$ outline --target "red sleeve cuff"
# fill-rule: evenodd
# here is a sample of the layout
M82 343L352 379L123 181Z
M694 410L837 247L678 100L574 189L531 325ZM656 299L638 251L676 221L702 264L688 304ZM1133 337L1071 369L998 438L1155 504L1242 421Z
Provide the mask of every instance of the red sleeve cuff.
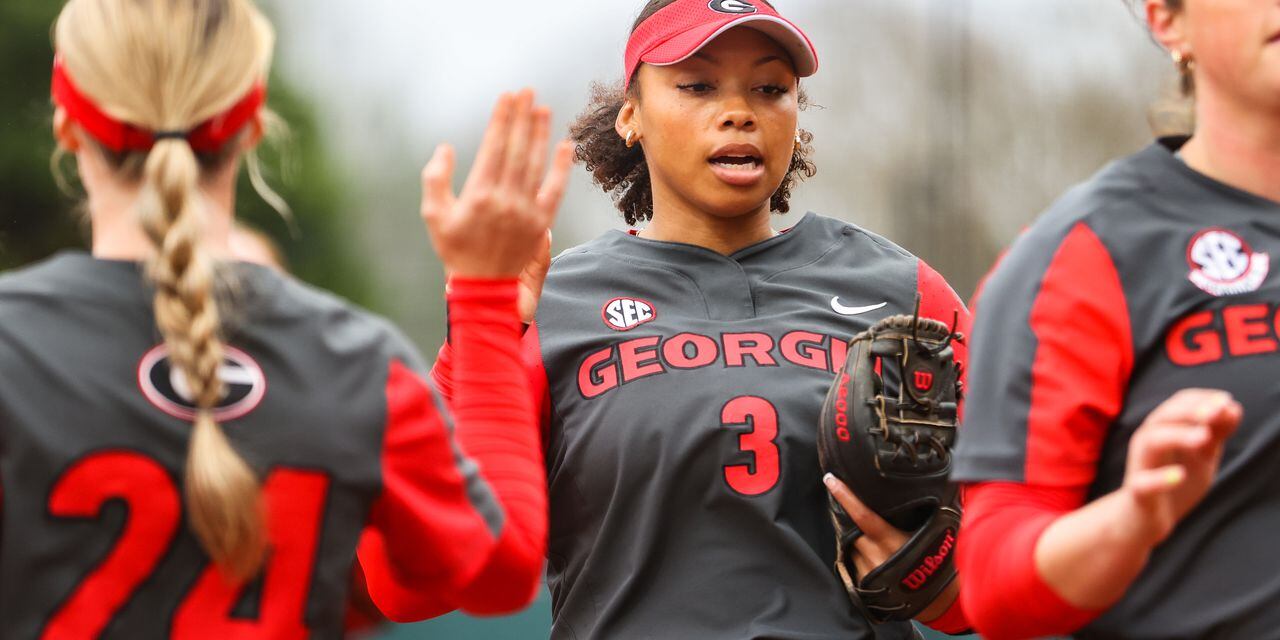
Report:
M447 297L451 342L455 335L459 324L496 324L516 326L519 322L517 301L518 297L518 285L516 280L477 280L456 278L450 281Z
M950 635L960 635L971 631L971 626L964 612L960 598L957 598L947 610L939 617L924 624L935 630Z
M508 301L513 302L517 299L518 291L518 281L514 279L479 279L454 277L448 281L446 298L451 302L460 301L492 301L499 302Z

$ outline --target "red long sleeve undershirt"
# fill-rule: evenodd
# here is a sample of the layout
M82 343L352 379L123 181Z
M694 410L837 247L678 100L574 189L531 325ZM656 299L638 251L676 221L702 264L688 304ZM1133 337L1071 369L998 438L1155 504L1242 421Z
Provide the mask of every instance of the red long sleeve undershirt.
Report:
M1081 489L1038 486L1007 482L986 482L967 487L965 512L957 546L957 565L966 587L961 591L962 606L971 621L987 640L1008 640L1070 634L1092 621L1103 612L1079 609L1062 599L1040 576L1034 558L1036 544L1047 527L1060 517L1084 504L1086 496Z
M536 325L529 325L524 333L519 350L520 370L526 375L529 386L529 391L545 452L545 446L550 418L549 384L546 370L541 357L541 348ZM451 334L450 340L445 342L439 350L434 364L430 372L431 379L437 390L447 400L452 400L456 383L454 377L456 351L451 343L456 338Z
M503 511L496 539L486 536L481 515L467 505L461 478L449 451L440 414L436 412L425 380L393 362L393 423L406 425L386 437L395 454L384 452L384 471L384 495L375 505L359 553L370 595L386 617L399 622L429 618L457 609L479 614L508 613L524 607L537 595L546 548L547 518L545 474L537 424L522 371L519 352L520 328L516 306L516 281L454 280L449 293L451 334L457 350L452 375L452 439L458 451L477 465L479 474ZM464 531L475 532L466 539L440 540L439 536ZM448 559L431 559L431 544L440 544ZM423 487L440 487L424 494Z
M455 420L455 437L463 453L480 463L480 474L487 481L507 513L499 542L481 573L461 595L461 607L474 613L500 613L523 607L536 596L546 551L548 523L547 493L542 449L533 409L524 379L519 346L522 328L516 311L517 287L513 281L492 282L454 278L448 294L451 336L458 354L454 369L451 407Z

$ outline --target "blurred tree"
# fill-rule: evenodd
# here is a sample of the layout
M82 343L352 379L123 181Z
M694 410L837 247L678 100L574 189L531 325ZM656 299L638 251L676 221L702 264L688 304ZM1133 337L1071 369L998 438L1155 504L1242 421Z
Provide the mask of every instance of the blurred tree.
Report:
M79 244L81 235L70 212L74 202L58 192L50 173L49 159L54 147L48 124L51 120L48 96L49 78L52 57L49 29L59 6L46 0L9 0L0 5L0 80L5 88L0 93L0 268L10 268L46 256L59 248Z
M842 105L845 109L814 110L801 118L817 132L819 176L799 192L801 200L822 203L820 211L859 223L899 243L937 268L966 299L1001 249L1069 186L1083 180L1110 160L1135 151L1151 141L1143 109L1159 82L1161 63L1141 28L1119 3L1029 3L947 0L865 0L857 3L828 3L822 19L841 26L841 37L822 42L825 72L808 81L809 91L820 104ZM1092 12L1105 5L1116 19L1098 23ZM1017 21L1030 15L1038 22Z
M49 30L62 4L45 0L6 0L0 4L0 104L0 271L39 260L62 248L87 246L88 228L78 204L83 194L60 192L50 170L50 159L55 147L50 130L49 76L53 54ZM281 245L295 275L366 306L376 302L375 290L370 289L364 266L357 258L344 225L346 191L322 142L312 109L278 76L271 78L270 106L286 120L292 133L276 148L267 147L261 151L270 182L297 214L296 230L254 193L243 174L237 204L237 217L267 233ZM76 174L69 159L63 172L70 178Z

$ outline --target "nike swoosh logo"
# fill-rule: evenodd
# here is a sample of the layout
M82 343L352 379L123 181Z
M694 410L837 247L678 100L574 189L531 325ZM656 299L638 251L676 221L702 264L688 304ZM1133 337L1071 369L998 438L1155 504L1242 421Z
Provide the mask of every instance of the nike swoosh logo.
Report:
M883 302L879 304L861 307L849 307L841 304L838 296L832 298L831 306L834 311L842 315L849 316L859 315L873 311L878 310L887 306L887 302Z

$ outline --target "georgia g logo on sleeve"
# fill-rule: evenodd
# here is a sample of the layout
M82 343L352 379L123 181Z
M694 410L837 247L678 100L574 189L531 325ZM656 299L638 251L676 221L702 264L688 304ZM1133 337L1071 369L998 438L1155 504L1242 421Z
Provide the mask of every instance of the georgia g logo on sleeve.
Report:
M607 302L602 309L602 318L606 326L616 331L628 331L643 324L653 321L657 316L656 308L650 303L641 299L626 297L617 297Z
M1201 231L1193 237L1187 251L1187 260L1191 270L1188 276L1191 282L1204 291L1216 297L1256 291L1261 287L1269 272L1269 255L1265 253L1255 253L1244 239L1232 231L1221 228L1210 228Z

